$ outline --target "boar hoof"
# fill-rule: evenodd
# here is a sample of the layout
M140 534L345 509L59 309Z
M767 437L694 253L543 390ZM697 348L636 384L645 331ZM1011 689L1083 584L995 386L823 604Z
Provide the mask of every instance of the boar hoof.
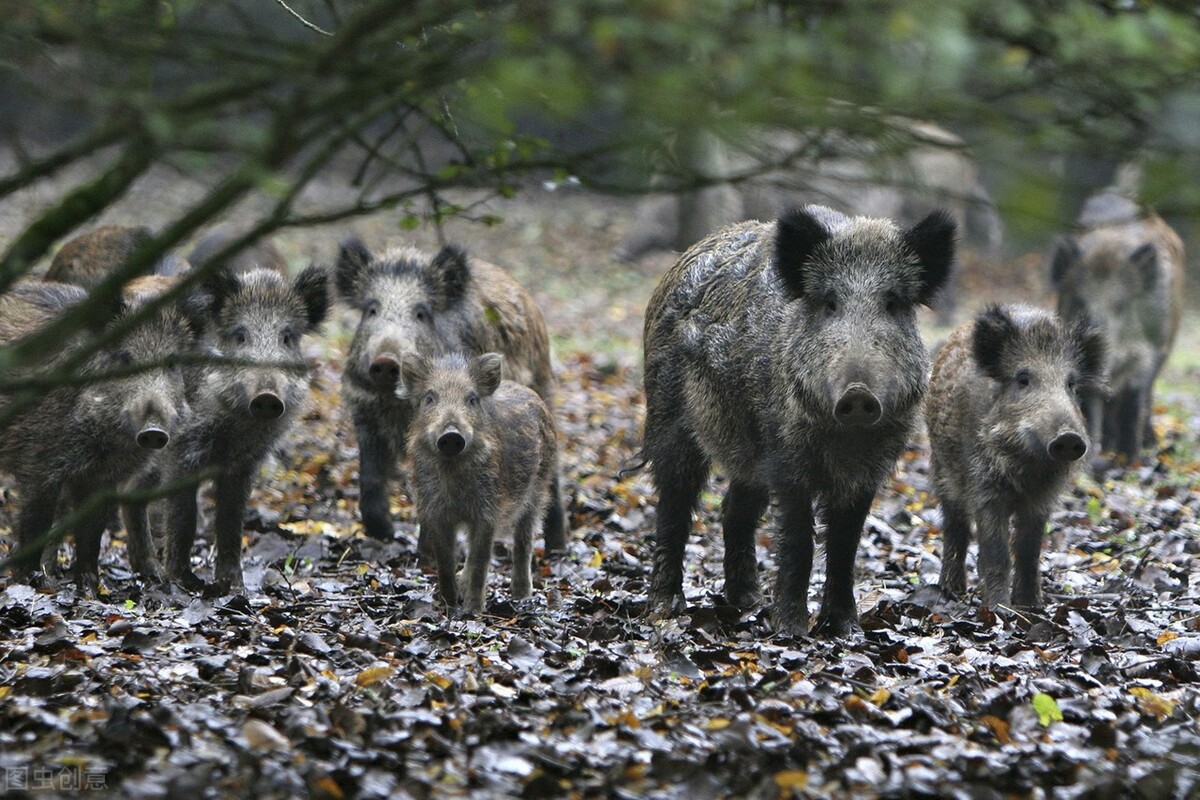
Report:
M725 599L730 605L742 610L749 610L757 607L761 600L761 595L756 586L731 586L727 583L725 591Z
M394 529L390 519L383 521L370 521L364 519L363 525L364 531L368 537L380 541L389 542L394 540Z
M75 582L77 591L80 596L86 598L97 598L99 589L99 579L98 575L90 573L83 573L75 575Z
M207 584L191 570L185 570L174 576L174 581L186 592L193 594L199 594L205 591Z
M854 616L831 612L820 614L812 630L813 634L828 637L846 636L856 632L862 632L857 620Z
M687 606L686 601L681 594L662 595L655 593L648 598L646 615L649 620L664 620L673 618L686 612Z

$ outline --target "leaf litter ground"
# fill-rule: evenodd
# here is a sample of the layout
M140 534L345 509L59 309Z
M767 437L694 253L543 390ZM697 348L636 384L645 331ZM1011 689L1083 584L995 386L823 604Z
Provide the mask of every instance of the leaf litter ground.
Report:
M5 788L53 794L92 784L130 796L390 797L394 796L817 797L1184 797L1199 794L1200 573L1195 565L1200 517L1197 402L1189 391L1168 392L1156 420L1163 438L1156 466L1086 478L1061 504L1042 560L1048 608L1040 615L941 601L934 586L940 568L937 503L928 496L928 449L919 436L871 511L856 570L863 633L837 640L775 637L766 610L742 613L723 604L718 515L722 479L710 483L687 553L688 613L667 623L642 620L654 517L652 486L645 472L617 478L639 447L642 403L635 351L642 304L654 277L630 273L597 285L581 257L577 274L559 273L536 292L564 351L558 412L573 536L566 556L540 564L534 599L516 605L507 600L508 550L498 547L486 615L447 620L433 602L434 580L415 565L415 517L401 490L395 494L396 543L363 539L357 520L356 448L337 399L342 327L314 349L314 399L304 422L265 469L246 526L247 596L196 597L133 584L119 535L101 565L106 592L97 600L79 599L69 585L51 591L1 583L0 600L0 762ZM553 251L547 228L517 208L516 237L487 242L513 263L530 240ZM760 576L769 588L775 571L770 512L759 534ZM823 573L819 549L811 601L815 608ZM598 344L591 350L572 346L580 335Z

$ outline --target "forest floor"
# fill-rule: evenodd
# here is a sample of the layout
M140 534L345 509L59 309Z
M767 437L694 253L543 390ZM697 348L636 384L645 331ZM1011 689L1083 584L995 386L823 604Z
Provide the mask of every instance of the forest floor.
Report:
M1200 362L1195 317L1160 386L1154 421L1161 438L1157 457L1144 467L1083 478L1055 511L1043 559L1044 613L943 603L934 585L940 569L937 503L929 494L927 442L917 435L872 509L858 556L856 586L863 632L836 640L774 635L765 608L743 614L723 604L718 509L724 482L713 477L687 550L687 613L665 623L642 620L654 521L654 489L646 473L617 477L639 447L642 416L640 345L642 311L669 253L627 267L608 257L635 212L631 202L536 190L497 209L506 222L493 228L450 222L445 235L511 270L542 306L555 342L560 383L558 410L571 535L566 555L540 564L531 601L508 601L509 550L498 548L487 612L475 619L447 619L433 601L434 579L416 566L414 510L398 487L394 499L397 540L386 544L364 538L357 517L357 448L339 399L340 365L355 318L339 311L309 348L315 379L310 409L260 475L245 535L246 595L203 598L134 583L119 533L104 550L100 598L81 599L70 585L38 591L0 576L0 793L68 794L73 789L102 788L129 797L760 797L1183 797L1200 795L1200 444ZM404 232L384 214L335 229L284 232L276 240L294 268L333 257L338 239L354 230L373 248L405 240L436 247L432 231ZM968 272L964 295L966 310L993 298L1046 301L1036 253L992 276ZM192 191L163 180L143 184L104 221L161 225L159 193ZM771 587L776 568L770 512L758 535L760 576ZM1 244L23 221L0 214ZM824 570L818 547L812 603L818 599ZM212 569L209 544L200 542L201 575ZM20 498L11 498L0 517L6 526Z

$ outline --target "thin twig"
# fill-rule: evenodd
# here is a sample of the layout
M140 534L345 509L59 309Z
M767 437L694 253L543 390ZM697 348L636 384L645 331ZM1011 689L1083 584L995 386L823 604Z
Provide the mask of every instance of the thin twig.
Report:
M290 7L282 0L276 0L277 3L306 27L322 35L332 37L334 34L319 27L306 19L301 15Z

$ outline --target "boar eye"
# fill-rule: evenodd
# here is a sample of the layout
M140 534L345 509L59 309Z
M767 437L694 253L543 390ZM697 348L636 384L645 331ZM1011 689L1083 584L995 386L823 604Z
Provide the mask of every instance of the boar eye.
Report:
M1015 384L1020 388L1024 389L1029 387L1031 384L1031 376L1028 371L1022 370L1015 375L1014 380Z
M478 394L472 393L467 396L467 402L470 407L477 407L479 404L479 399Z
M823 310L826 315L832 315L837 313L839 309L839 304L836 296L830 294L825 297L823 305Z
M292 347L296 342L296 336L294 332L290 330L285 330L282 335L282 344L286 347Z
M432 391L428 391L424 396L422 402L425 407L432 407L435 401L435 396Z
M889 314L895 314L900 310L901 306L900 300L896 295L890 294L885 298L885 311Z
M119 366L127 366L131 365L133 360L130 352L126 350L121 350L114 353L114 359Z
M373 318L377 316L379 312L379 305L377 301L370 301L366 306L364 311L366 318Z
M244 328L237 328L230 332L230 337L237 345L245 345L248 337Z
M429 308L424 304L418 304L414 310L415 319L419 322L424 323L428 322L431 318L431 314Z

